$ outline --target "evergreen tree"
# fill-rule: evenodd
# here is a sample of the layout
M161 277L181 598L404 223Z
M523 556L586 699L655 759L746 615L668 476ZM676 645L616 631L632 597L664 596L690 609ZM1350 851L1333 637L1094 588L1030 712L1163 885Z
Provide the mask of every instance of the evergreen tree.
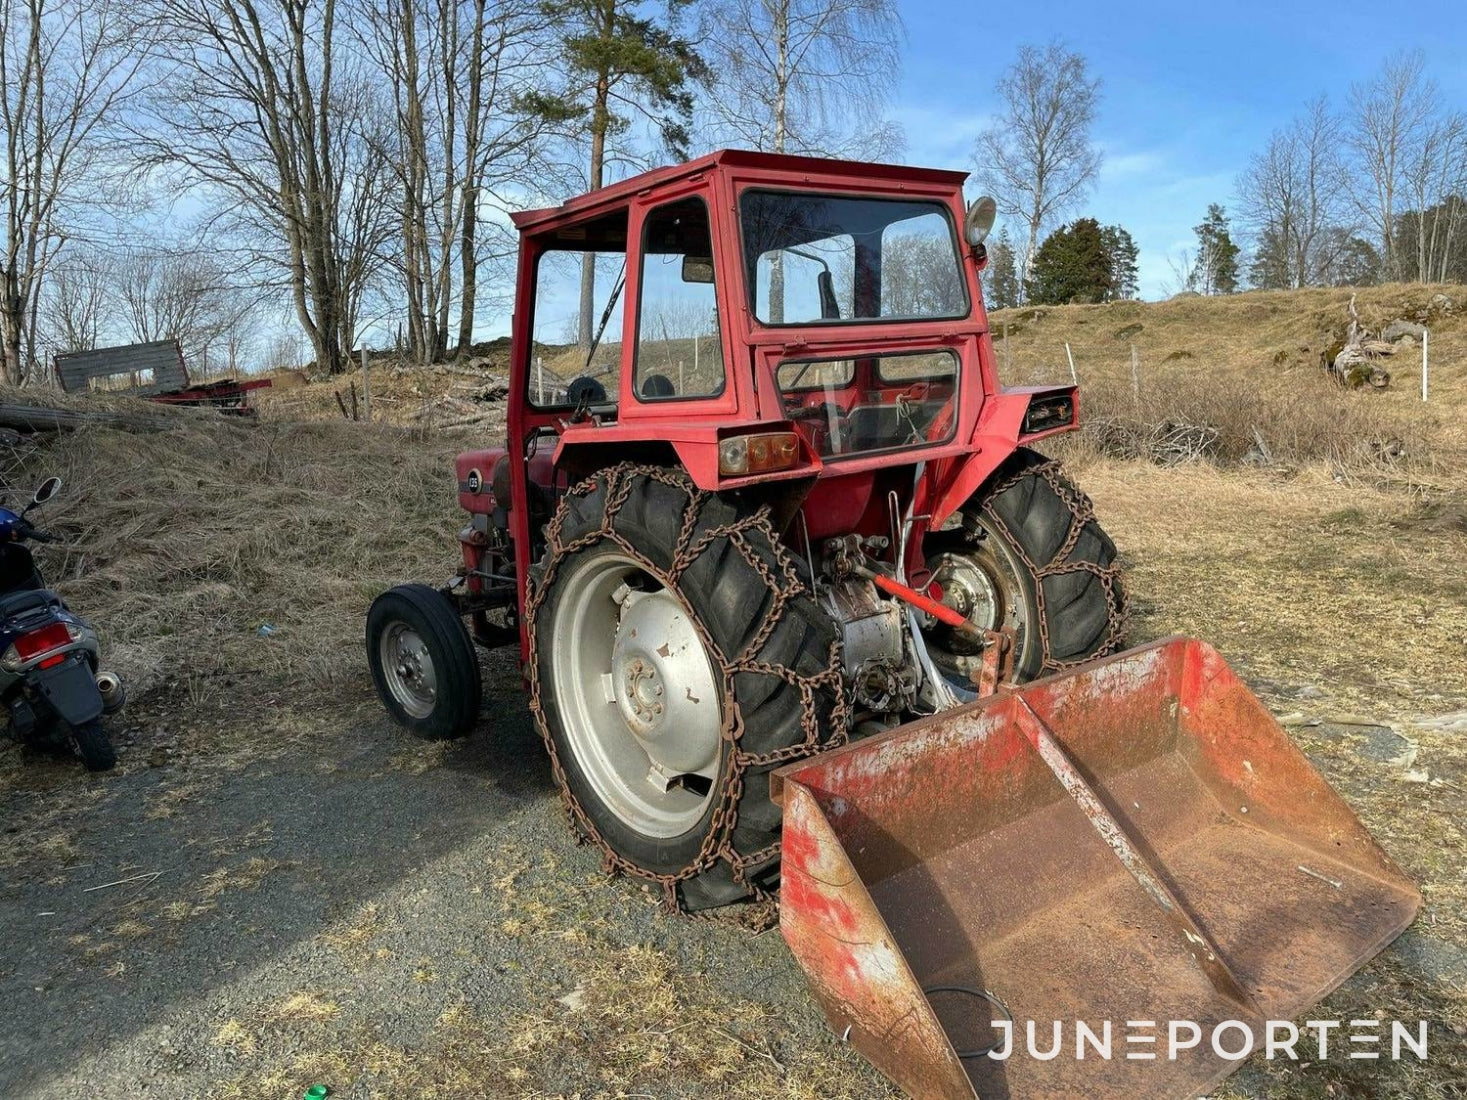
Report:
M1107 249L1104 233L1095 218L1082 218L1055 231L1046 238L1037 251L1025 284L1027 301L1043 304L1056 304L1096 302L1107 300L1114 293L1113 258Z
M680 160L687 156L694 84L708 82L709 70L690 42L677 33L677 17L693 0L666 0L662 8L645 0L541 0L540 8L548 28L556 28L567 84L556 94L533 93L522 100L529 110L551 121L576 124L590 142L589 190L602 187L608 139L628 129L635 114L655 122L671 156ZM594 294L594 261L589 254L583 263L579 344L590 345Z
M1209 205L1204 221L1194 228L1198 243L1196 260L1188 279L1188 289L1207 295L1234 293L1238 284L1238 261L1241 250L1233 241L1230 234L1230 224L1223 207L1215 203Z
M985 275L987 306L991 309L1002 309L1015 307L1019 304L1020 290L1015 252L1006 226L989 249L989 260Z
M1104 300L1122 300L1133 299L1138 296L1138 262L1139 250L1128 231L1118 225L1110 225L1101 230L1103 244L1110 261L1111 288Z
M1289 289L1295 286L1292 270L1291 255L1286 236L1280 229L1266 226L1259 235L1256 249L1249 267L1249 281L1255 289Z

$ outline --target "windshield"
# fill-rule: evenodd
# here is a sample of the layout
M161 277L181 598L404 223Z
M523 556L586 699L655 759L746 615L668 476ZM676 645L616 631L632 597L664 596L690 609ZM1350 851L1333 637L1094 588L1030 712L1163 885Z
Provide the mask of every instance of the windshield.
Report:
M787 360L780 364L777 375L787 417L794 421L816 453L828 458L948 443L955 430L959 375L957 355L946 349L835 360Z
M940 202L846 197L811 193L749 190L742 195L740 203L746 281L756 318L764 324L783 325L905 319L949 319L967 316L969 306L954 228L947 207Z

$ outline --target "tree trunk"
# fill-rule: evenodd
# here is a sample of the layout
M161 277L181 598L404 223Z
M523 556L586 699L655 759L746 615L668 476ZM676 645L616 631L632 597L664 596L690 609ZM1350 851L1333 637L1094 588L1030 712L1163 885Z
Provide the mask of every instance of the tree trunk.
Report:
M465 123L465 175L463 181L460 244L461 280L461 301L456 356L463 359L471 350L477 286L477 258L476 254L477 206L479 199L480 118L482 109L484 46L484 29L486 0L473 0L474 20L473 43L469 60L469 81Z
M597 78L591 125L592 140L589 181L589 190L593 191L601 188L603 184L605 142L610 122L609 98L610 92L610 68L602 68ZM593 337L593 314L595 303L595 252L588 252L583 256L580 289L579 346L589 354ZM603 0L603 24L601 29L603 41L609 42L613 39L615 28L616 0Z
M773 152L782 154L786 151L788 112L789 70L789 28L790 0L780 0L774 11L774 27L776 43L776 94L774 113ZM786 286L782 252L776 251L771 258L769 301L769 321L779 325L785 321Z

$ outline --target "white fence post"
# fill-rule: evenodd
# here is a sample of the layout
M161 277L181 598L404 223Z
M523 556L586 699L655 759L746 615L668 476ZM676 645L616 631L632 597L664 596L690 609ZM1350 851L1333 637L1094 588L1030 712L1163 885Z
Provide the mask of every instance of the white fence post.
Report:
M1076 369L1070 345L1067 341L1065 347L1067 358L1072 379L1072 384L1078 386L1078 381Z
M1423 326L1422 341L1422 358L1421 391L1422 401L1427 403L1429 392L1429 330Z

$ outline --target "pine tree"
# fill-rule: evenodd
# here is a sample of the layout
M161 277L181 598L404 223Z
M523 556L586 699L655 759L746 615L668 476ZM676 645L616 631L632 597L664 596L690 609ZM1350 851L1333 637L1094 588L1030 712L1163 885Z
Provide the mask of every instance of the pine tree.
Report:
M1238 287L1238 261L1241 250L1231 239L1229 221L1222 206L1215 203L1209 205L1204 222L1194 228L1198 243L1197 258L1188 278L1188 289L1207 295L1233 293Z
M1043 304L1059 304L1106 301L1114 292L1112 255L1107 251L1104 233L1095 218L1082 218L1051 233L1040 246L1031 265L1031 276L1025 283L1027 301Z
M1129 232L1118 225L1110 225L1101 230L1103 244L1110 261L1111 288L1104 300L1124 300L1137 298L1138 292L1138 266L1139 250Z
M690 42L676 33L676 17L693 0L666 0L666 22L659 22L646 0L541 0L540 8L549 27L557 28L568 86L557 94L533 93L522 102L532 111L554 122L580 123L590 143L589 190L603 186L607 140L630 127L632 111L654 121L670 154L678 160L687 157L694 84L708 82L708 68ZM589 254L582 266L580 345L590 344L594 293L594 263Z
M989 261L985 273L987 306L991 309L1011 308L1019 305L1020 287L1017 270L1017 258L1006 226L989 249Z
M1249 271L1249 280L1252 286L1258 289L1290 289L1295 286L1287 241L1283 233L1275 228L1269 227L1260 232Z

